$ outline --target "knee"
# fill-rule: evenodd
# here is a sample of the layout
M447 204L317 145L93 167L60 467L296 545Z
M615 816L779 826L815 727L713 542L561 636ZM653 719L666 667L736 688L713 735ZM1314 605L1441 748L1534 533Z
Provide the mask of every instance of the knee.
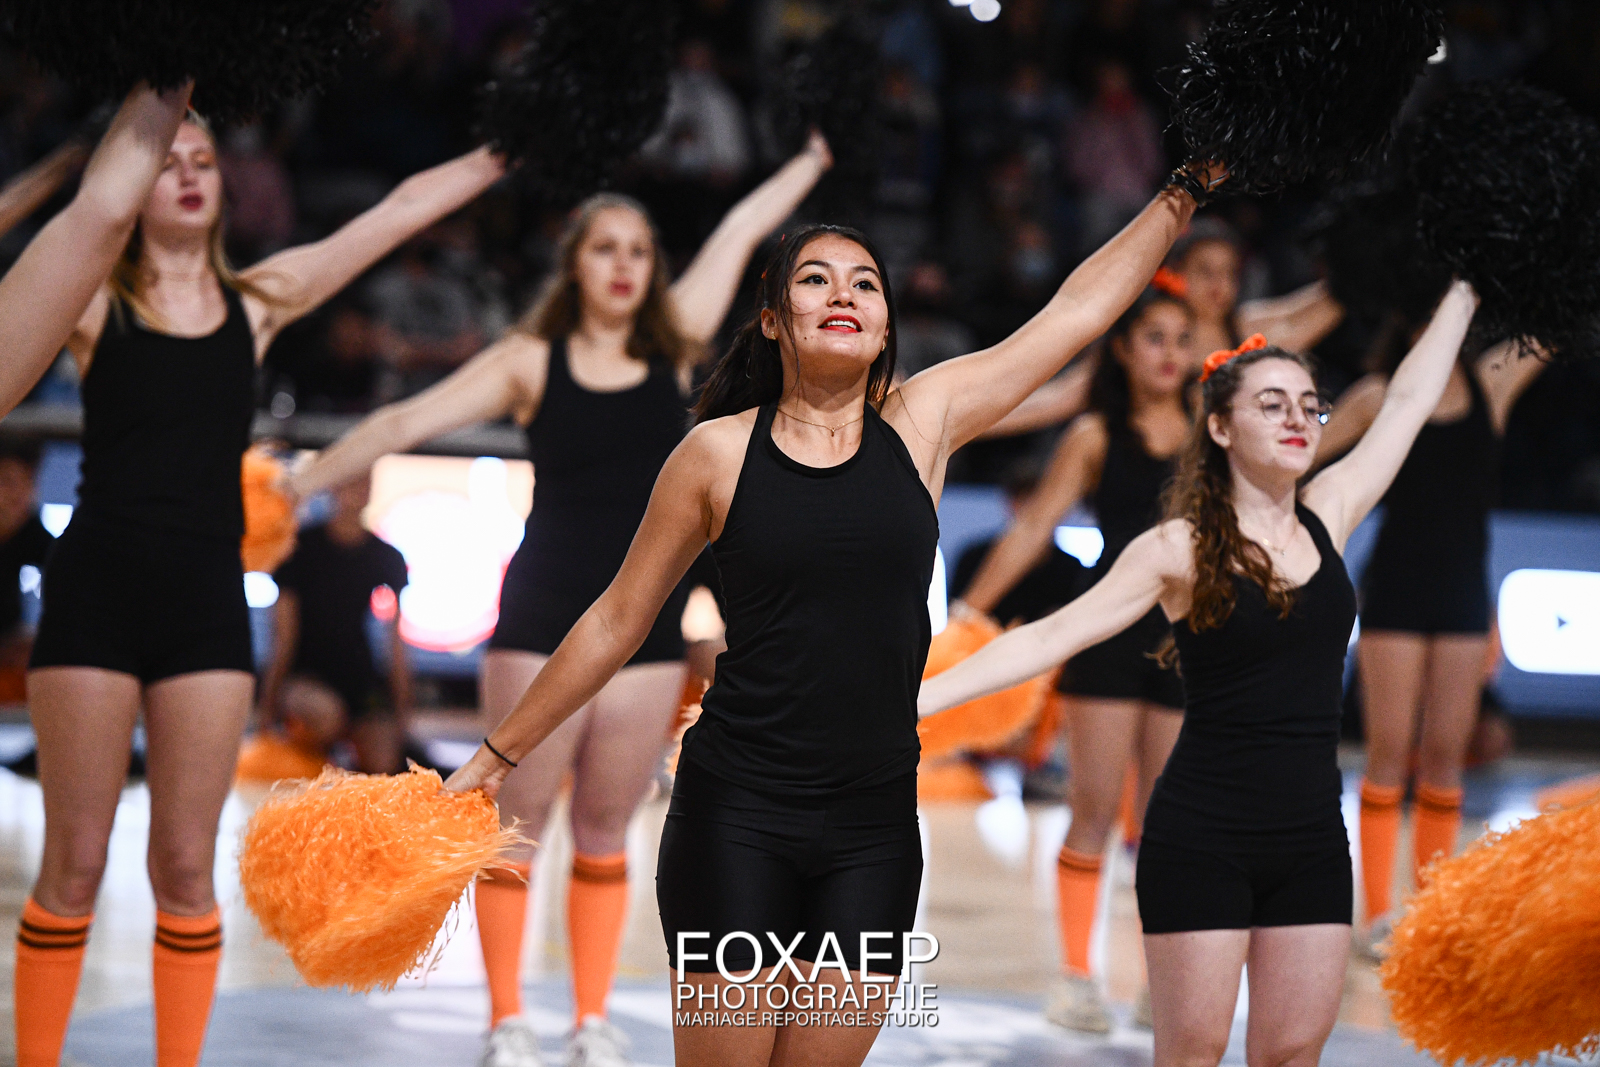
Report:
M1308 1037L1290 1039L1275 1043L1268 1048L1247 1050L1247 1067L1313 1067L1320 1061L1323 1041Z
M203 911L214 903L214 891L212 855L209 849L179 847L151 849L149 860L149 876L157 907L164 911L190 914Z
M1183 1034L1162 1054L1157 1055L1155 1061L1156 1067L1217 1067L1226 1053L1229 1035L1225 1032L1220 1034L1200 1033Z
M1087 845L1079 851L1092 851L1102 846L1119 814L1121 794L1109 799L1087 789L1081 790L1075 789L1070 792L1071 816L1070 832L1073 838Z
M574 845L577 851L590 855L611 855L625 850L627 828L632 814L631 810L623 811L613 806L607 806L595 811L574 811L572 819Z
M106 865L105 848L74 848L44 866L33 894L42 906L55 914L72 915L85 914L93 910Z

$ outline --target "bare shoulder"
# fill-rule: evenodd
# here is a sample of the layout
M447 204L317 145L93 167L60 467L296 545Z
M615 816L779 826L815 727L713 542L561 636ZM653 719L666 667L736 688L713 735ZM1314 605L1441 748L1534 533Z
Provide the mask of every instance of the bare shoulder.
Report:
M533 420L541 403L548 376L550 346L547 340L521 330L512 329L482 351L476 359L485 369L502 377L515 394L512 415L518 423L525 425Z
M1167 580L1185 581L1191 580L1194 572L1193 527L1188 519L1168 519L1155 525L1131 542L1124 554L1137 551L1137 556L1153 567Z
M1100 412L1092 411L1078 416L1069 425L1063 437L1063 446L1087 450L1089 454L1103 454L1109 443L1109 429L1104 417Z
M685 458L718 466L730 463L741 464L758 416L758 409L753 408L737 414L711 419L693 426L679 449Z

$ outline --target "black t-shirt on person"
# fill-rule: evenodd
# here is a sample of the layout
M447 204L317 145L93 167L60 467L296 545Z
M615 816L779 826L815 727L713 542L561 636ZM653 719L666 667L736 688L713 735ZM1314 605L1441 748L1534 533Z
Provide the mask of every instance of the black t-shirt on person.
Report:
M55 542L55 538L43 525L37 513L30 515L10 538L0 543L0 636L8 634L22 622L23 601L20 586L20 571L26 564L42 569Z
M302 530L294 553L274 574L279 587L293 591L299 599L300 628L293 673L316 677L339 693L353 716L367 711L379 679L366 631L373 590L385 585L397 594L407 585L407 569L402 553L369 532L357 544L349 546L334 542L324 525Z

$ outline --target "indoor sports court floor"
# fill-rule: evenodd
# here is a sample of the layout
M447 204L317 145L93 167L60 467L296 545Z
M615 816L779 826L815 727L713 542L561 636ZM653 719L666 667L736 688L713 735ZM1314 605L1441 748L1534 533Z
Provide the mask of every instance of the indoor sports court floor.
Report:
M1057 967L1053 918L1054 858L1070 817L1064 807L999 801L924 806L929 876L924 926L941 938L942 954L920 977L939 986L939 1025L885 1030L867 1063L924 1067L1133 1067L1150 1063L1151 1035L1126 1023L1142 978L1130 863L1119 853L1100 952L1120 1023L1109 1040L1078 1038L1045 1022L1038 1009ZM433 973L385 995L362 997L305 989L277 947L265 941L240 901L233 857L236 839L259 793L239 791L225 809L217 873L227 938L216 1010L203 1062L211 1067L472 1065L479 1054L486 1002L470 910L459 914ZM154 908L142 868L149 807L143 786L131 785L123 795L67 1053L70 1064L103 1067L150 1061L149 950ZM629 847L635 897L612 1009L615 1021L630 1035L637 1064L671 1064L669 996L653 896L654 853L666 803L658 798L646 805L632 828ZM1433 1062L1408 1049L1390 1027L1373 965L1351 958L1341 1020L1322 1062L1329 1067L1395 1067ZM558 1063L570 1012L564 973L563 886L546 879L535 896L529 942L531 1014L552 1063ZM1470 776L1466 804L1471 833L1530 813L1533 793L1551 783L1600 770L1600 759L1521 755ZM0 770L0 929L12 930L35 871L41 846L42 812L37 783ZM557 832L547 841L547 865L562 872L571 858L568 838ZM12 1043L8 960L0 1062L11 1063ZM1226 1064L1243 1064L1243 1005ZM1352 754L1346 778L1359 767Z

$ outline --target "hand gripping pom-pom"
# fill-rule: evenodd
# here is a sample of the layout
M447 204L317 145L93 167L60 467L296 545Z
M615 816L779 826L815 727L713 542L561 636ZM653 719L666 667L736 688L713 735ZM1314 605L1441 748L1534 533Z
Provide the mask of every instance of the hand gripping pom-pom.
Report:
M1486 1065L1504 1060L1530 1062L1549 1052L1586 1060L1600 1049L1600 798L1573 808L1551 812L1526 820L1505 833L1491 833L1460 856L1436 863L1393 933L1382 977L1397 1028L1409 1041L1444 1064Z
M271 572L287 558L294 548L296 537L296 519L293 504L279 487L283 472L282 464L260 448L245 452L242 465L242 488L246 530L240 547L245 571Z
M1461 88L1424 113L1404 137L1400 150L1417 191L1419 229L1432 251L1478 291L1481 301L1473 326L1474 336L1485 343L1517 338L1529 352L1532 340L1559 356L1592 354L1600 341L1600 149L1600 127L1548 93L1512 83L1488 83Z
M507 68L481 89L479 128L489 146L519 164L516 177L549 203L566 206L606 185L613 174L661 124L666 105L672 56L674 5L656 0L538 0L530 6L530 39Z
M880 101L883 67L878 43L862 20L845 14L817 38L791 56L774 81L770 108L775 137L784 155L799 153L812 129L819 130L827 140L835 163L821 184L857 203L872 192L880 173L885 127Z
M1382 150L1401 105L1439 42L1443 18L1431 0L1218 0L1210 24L1177 73L1173 118L1191 160L1224 162L1229 170L1223 192L1254 194L1271 192L1312 179L1338 179ZM1193 192L1204 194L1180 174L1174 177Z
M331 769L304 787L268 797L250 820L240 848L240 875L245 901L268 937L284 946L302 978L313 987L345 987L358 992L392 988L402 976L427 964L439 931L466 888L520 838L513 830L501 830L496 805L480 792L446 792L437 773L414 767L407 773L393 776L358 775Z
M932 761L957 752L993 751L1018 737L1040 715L1050 688L1049 675L1041 675L1004 691L984 696L921 719L918 728L924 761ZM967 658L1001 634L1000 628L989 619L981 618L951 620L946 629L932 639L924 674L925 678L941 673Z
M221 123L247 118L327 84L370 34L369 17L378 0L151 0L137 3L126 0L17 0L0 6L0 34L20 51L96 100L120 98L142 80L159 89L171 89L193 78L195 108Z

